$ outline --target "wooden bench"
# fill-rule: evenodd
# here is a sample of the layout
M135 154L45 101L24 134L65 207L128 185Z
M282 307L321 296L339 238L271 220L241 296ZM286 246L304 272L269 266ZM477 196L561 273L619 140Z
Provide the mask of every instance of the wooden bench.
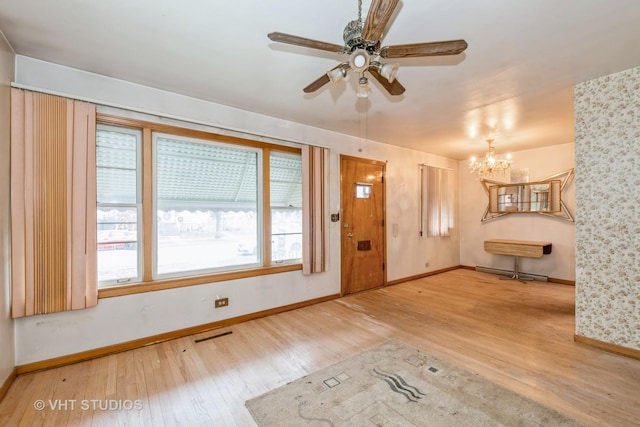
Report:
M546 254L550 254L552 250L552 244L547 242L512 240L498 239L484 240L484 250L487 252L502 255L507 255L514 256L514 274L510 277L500 279L511 279L526 283L521 277L519 271L519 257L524 256L524 257L539 258Z

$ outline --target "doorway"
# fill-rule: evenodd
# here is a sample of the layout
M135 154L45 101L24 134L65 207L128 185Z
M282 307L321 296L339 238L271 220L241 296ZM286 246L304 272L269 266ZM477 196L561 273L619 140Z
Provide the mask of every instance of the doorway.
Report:
M340 156L341 187L340 191L341 213L341 294L345 295L381 287L386 283L385 262L386 253L385 238L385 187L384 178L386 164L383 162L348 156Z

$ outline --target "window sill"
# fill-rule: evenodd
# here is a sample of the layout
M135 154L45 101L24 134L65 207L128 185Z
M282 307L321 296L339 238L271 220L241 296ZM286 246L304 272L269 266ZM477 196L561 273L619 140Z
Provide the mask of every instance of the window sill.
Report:
M291 271L302 270L302 264L288 264L241 271L237 271L205 275L166 279L149 282L142 282L134 284L106 287L98 289L98 299L107 298L170 289L224 281L233 280L264 275L281 273Z

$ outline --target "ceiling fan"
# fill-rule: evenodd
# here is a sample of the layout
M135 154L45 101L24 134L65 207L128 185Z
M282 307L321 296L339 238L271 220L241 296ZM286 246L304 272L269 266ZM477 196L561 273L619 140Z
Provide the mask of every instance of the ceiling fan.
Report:
M310 39L278 32L269 33L268 38L273 41L348 55L348 61L341 63L314 81L303 89L304 93L312 93L331 81L336 87L346 76L349 70L359 73L358 88L357 93L358 97L367 97L369 92L367 73L374 77L391 95L400 95L405 92L405 88L396 78L399 64L382 63L382 59L452 55L460 54L468 47L464 39L446 41L406 44L380 47L384 30L397 5L400 0L373 0L365 22L362 21L362 0L358 0L358 19L349 22L343 32L344 46Z

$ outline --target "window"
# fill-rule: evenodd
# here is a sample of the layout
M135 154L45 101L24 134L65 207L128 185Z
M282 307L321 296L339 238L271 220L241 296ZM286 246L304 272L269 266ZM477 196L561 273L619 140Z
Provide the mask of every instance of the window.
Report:
M302 160L299 154L276 152L272 151L270 157L270 195L271 217L271 261L277 264L296 260L301 261L302 255Z
M128 284L150 284L194 278L203 278L197 283L206 283L226 273L246 272L250 275L261 274L262 269L288 265L299 270L302 256L302 161L299 149L143 122L115 120L109 116L100 116L103 122L97 130L98 244L98 270L100 287ZM127 126L117 126L112 122L125 122Z
M154 134L156 227L155 239L156 257L155 277L161 277L211 272L260 265L260 195L258 189L261 184L261 150L249 147L236 147L225 144L163 134Z
M135 282L141 280L141 247L138 243L140 239L139 233L141 229L138 225L141 217L140 165L140 153L141 131L98 124L96 134L97 212L98 281L107 284Z

